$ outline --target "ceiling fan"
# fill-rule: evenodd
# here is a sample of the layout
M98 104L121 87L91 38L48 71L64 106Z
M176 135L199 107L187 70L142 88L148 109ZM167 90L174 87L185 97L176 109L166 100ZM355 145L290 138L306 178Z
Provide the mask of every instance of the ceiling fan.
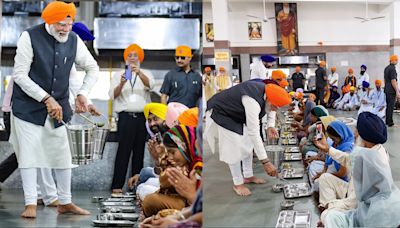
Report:
M268 22L268 20L271 20L276 18L274 17L267 17L266 14L266 5L265 7L266 3L265 0L263 0L263 9L264 17L262 18L257 16L251 15L247 15L245 16L250 17L260 19L264 22Z
M384 18L386 17L384 16L374 17L370 18L368 15L368 0L366 0L366 8L365 17L355 17L353 18L360 19L361 21L361 23L367 22L373 20Z

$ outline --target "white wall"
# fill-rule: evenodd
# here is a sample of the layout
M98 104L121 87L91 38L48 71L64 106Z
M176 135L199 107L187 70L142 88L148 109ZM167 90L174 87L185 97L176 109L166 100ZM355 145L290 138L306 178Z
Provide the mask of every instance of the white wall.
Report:
M365 13L365 3L359 3L309 2L297 2L299 46L316 46L320 40L326 45L389 45L390 37L390 5L369 5L369 17L386 16L385 18L364 23L360 23L354 16L364 17ZM269 46L276 46L276 33L275 20L270 20L268 23L262 22L262 28L263 40L248 40L247 23L251 21L261 21L261 19L255 19L245 16L249 14L263 17L263 10L262 1L259 2L229 2L229 6L230 10L229 15L229 34L232 47ZM213 18L210 1L203 3L203 23L212 23ZM274 16L274 3L266 3L267 18ZM213 43L207 42L203 35L203 47L212 47ZM204 30L204 24L202 29Z

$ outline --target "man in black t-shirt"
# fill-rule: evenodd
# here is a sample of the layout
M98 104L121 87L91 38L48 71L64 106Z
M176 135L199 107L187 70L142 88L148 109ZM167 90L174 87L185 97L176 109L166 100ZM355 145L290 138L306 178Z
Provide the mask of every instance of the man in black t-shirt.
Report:
M324 100L325 86L326 88L328 78L326 72L326 68L325 70L326 63L325 61L321 61L319 65L319 66L315 72L316 82L316 99L315 103L321 105L325 106Z
M390 127L394 126L393 117L393 112L396 99L400 99L400 94L397 87L397 77L396 66L398 62L398 56L393 54L390 58L390 64L385 68L384 73L384 77L385 85L384 90L386 97L386 102L387 106L386 111L386 125Z
M293 90L294 91L295 91L299 88L305 89L304 88L305 82L305 78L301 70L300 66L297 66L295 70L295 73L293 73L290 82L291 86Z

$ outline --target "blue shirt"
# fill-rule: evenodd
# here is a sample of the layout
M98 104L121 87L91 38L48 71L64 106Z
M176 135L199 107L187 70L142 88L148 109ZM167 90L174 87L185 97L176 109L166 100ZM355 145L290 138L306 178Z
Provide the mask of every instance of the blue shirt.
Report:
M175 68L167 73L164 79L164 81L160 90L160 93L165 94L169 96L167 103L173 102L177 102L185 105L190 108L196 107L196 104L202 95L202 80L201 75L191 69L187 74L182 68Z

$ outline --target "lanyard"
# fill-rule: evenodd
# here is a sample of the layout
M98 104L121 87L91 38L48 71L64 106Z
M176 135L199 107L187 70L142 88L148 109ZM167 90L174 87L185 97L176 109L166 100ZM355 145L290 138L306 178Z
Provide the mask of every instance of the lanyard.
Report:
M132 91L132 93L137 79L138 74L135 74L135 78L133 84L131 79L130 81L129 79L130 86L131 84Z

